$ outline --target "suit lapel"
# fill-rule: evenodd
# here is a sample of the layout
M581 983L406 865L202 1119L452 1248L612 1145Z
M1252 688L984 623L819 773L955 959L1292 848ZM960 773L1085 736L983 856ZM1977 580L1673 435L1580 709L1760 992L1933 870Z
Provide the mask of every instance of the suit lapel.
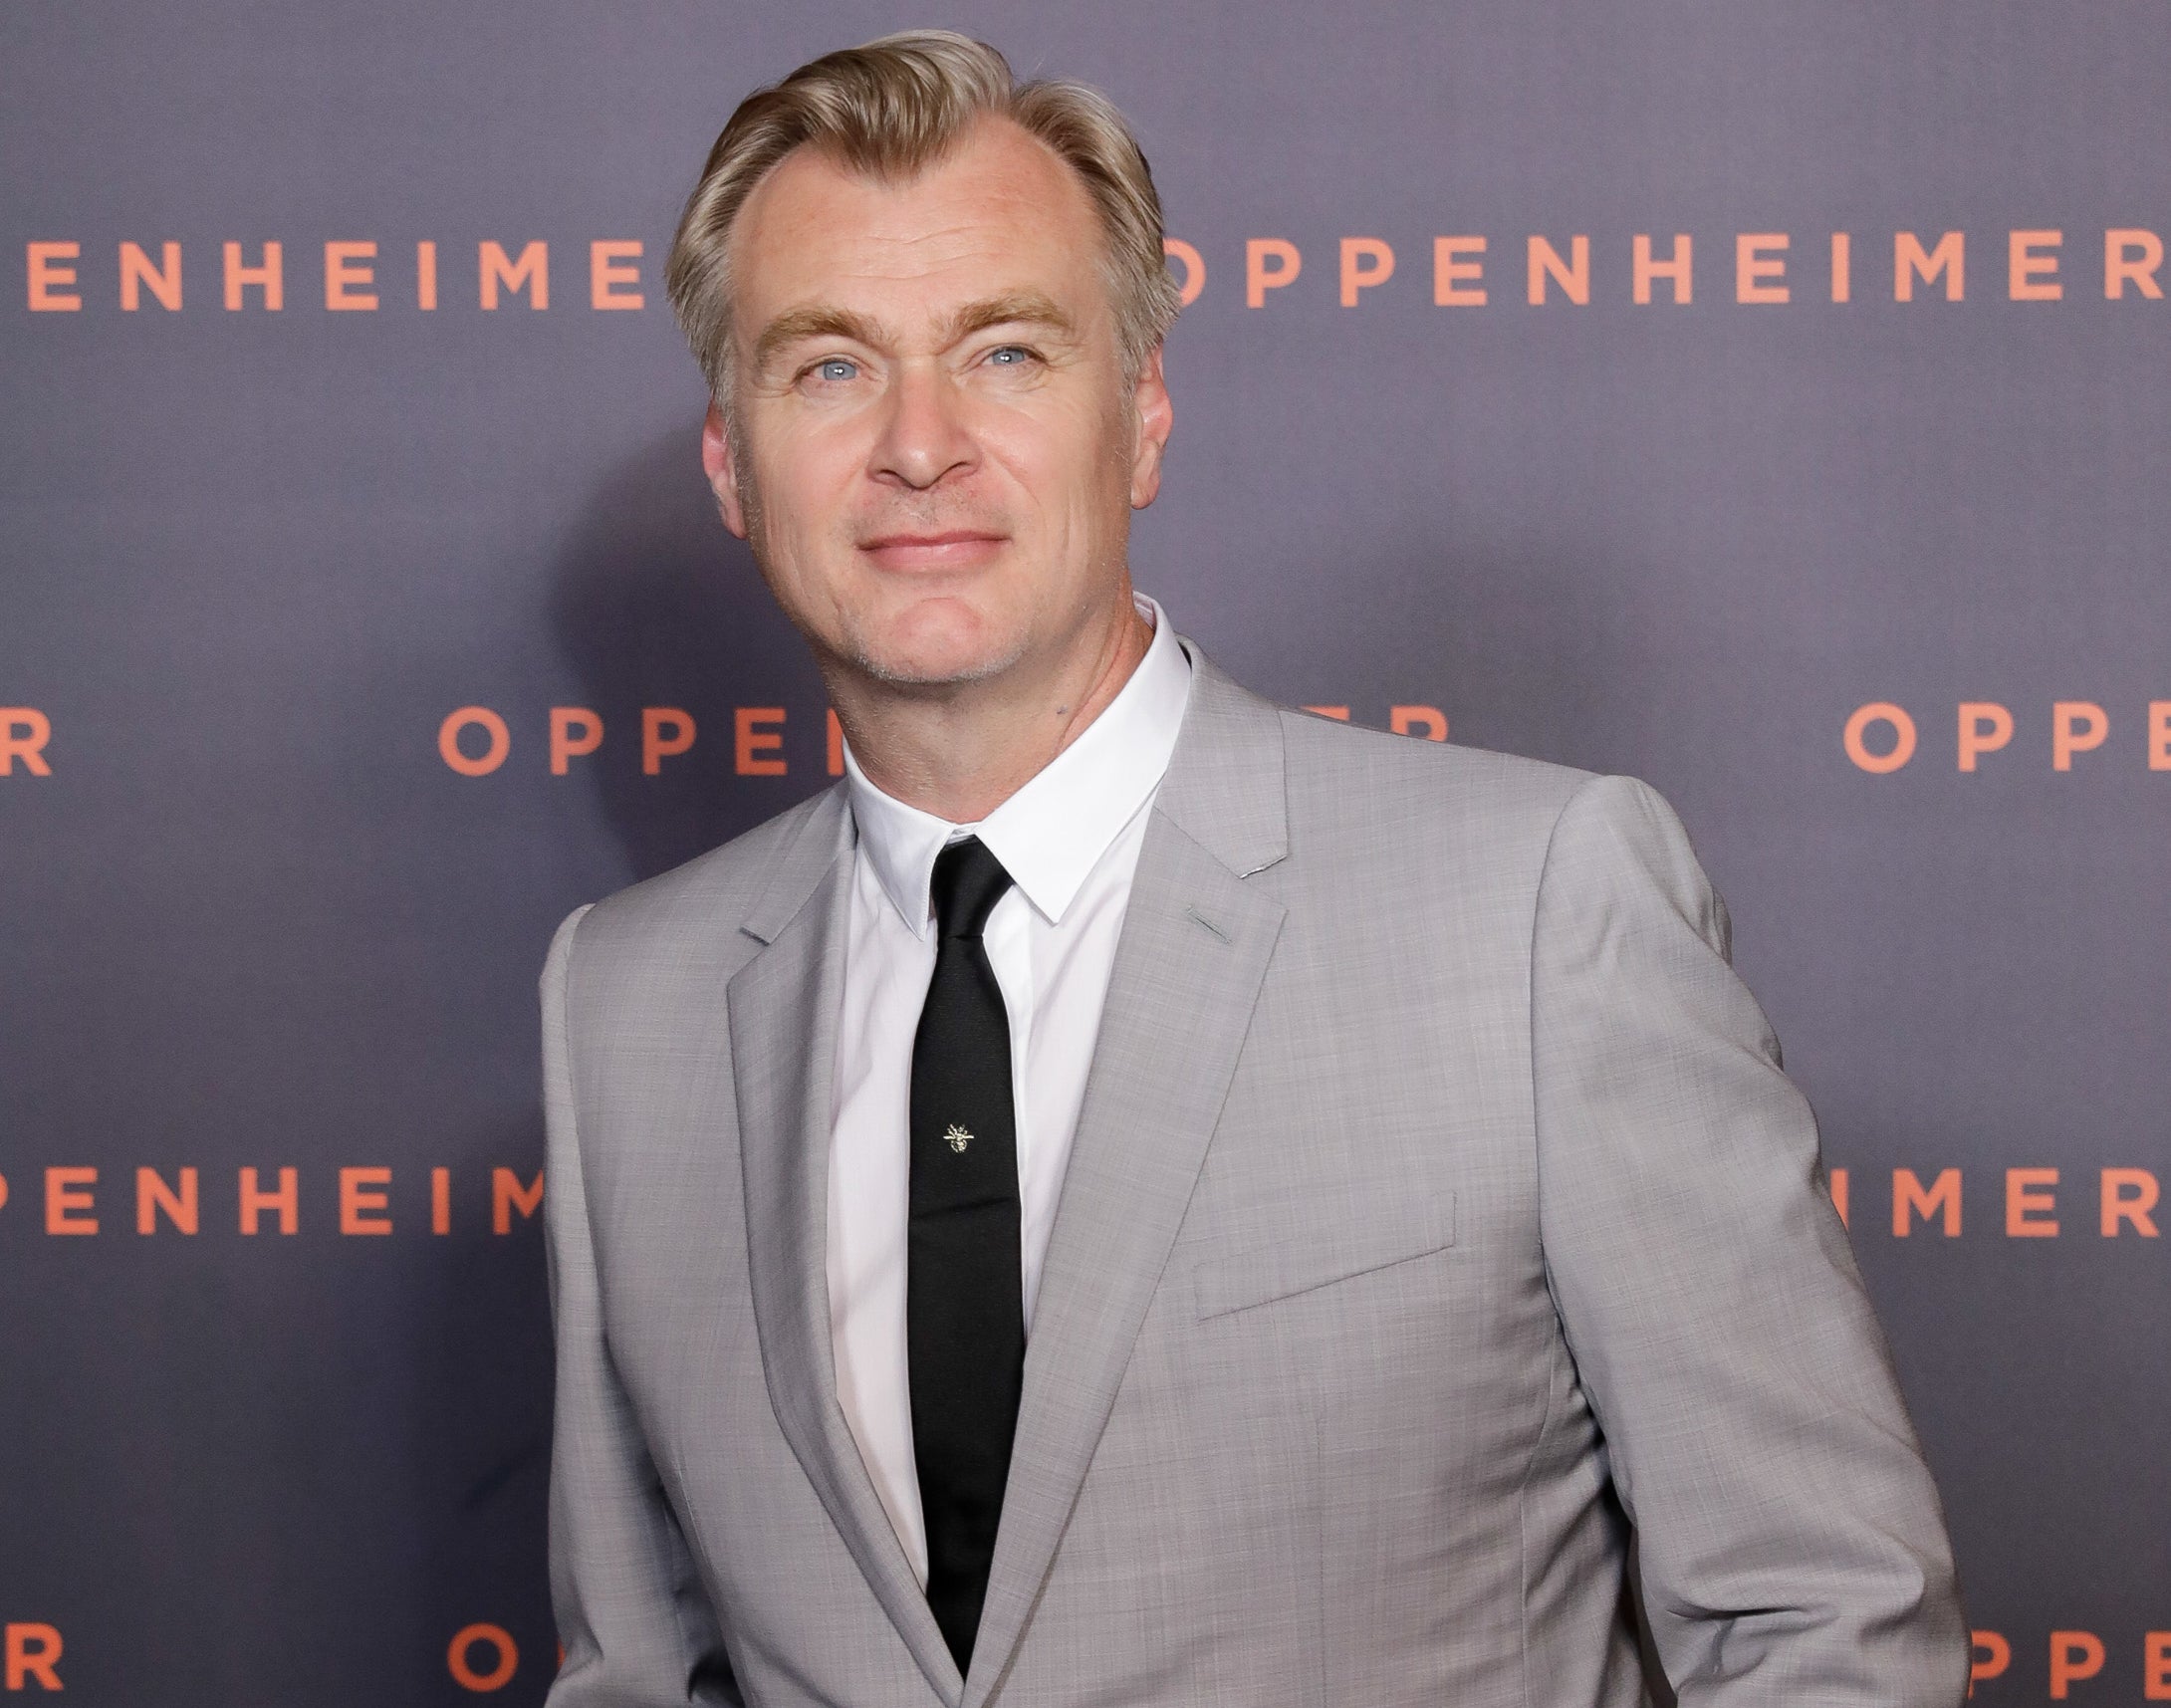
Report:
M1141 851L1043 1275L997 1548L963 1708L984 1704L1009 1664L1061 1541L1205 1156L1283 921L1283 906L1243 880L1287 853L1279 714L1220 675L1195 650L1195 674L1184 727Z
M769 1394L780 1425L853 1558L926 1676L945 1702L957 1703L962 1680L862 1462L837 1398L827 1280L827 1196L832 1075L844 966L850 871L848 818L838 795L835 806L819 810L783 857L744 929L767 945L729 981L727 1004L745 1192L752 1299Z

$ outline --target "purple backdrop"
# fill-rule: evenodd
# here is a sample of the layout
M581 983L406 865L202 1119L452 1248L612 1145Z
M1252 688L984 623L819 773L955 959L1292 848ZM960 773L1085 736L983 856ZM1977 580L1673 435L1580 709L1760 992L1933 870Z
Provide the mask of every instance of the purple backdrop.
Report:
M1166 492L1134 533L1136 576L1219 662L1260 690L1385 725L1397 705L1435 708L1458 739L1650 778L1678 804L1736 917L1738 954L1810 1097L1952 1519L1988 1701L2171 1699L2166 1251L2171 806L2171 388L2165 385L2171 14L2156 6L1678 4L1256 6L387 6L360 11L97 1L0 15L0 219L10 247L0 429L0 1691L194 1706L541 1701L553 1663L542 1542L551 1361L540 1243L534 974L564 911L716 843L827 783L822 692L697 477L700 385L662 304L660 257L700 155L739 96L817 52L914 22L983 32L1019 65L1096 81L1133 115L1203 286L1168 344L1177 425ZM241 1169L270 1202L243 1233Z

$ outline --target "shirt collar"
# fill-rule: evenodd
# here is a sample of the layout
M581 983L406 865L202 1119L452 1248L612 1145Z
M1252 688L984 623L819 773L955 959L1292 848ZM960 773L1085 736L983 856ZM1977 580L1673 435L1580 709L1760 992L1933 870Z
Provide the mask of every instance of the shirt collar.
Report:
M846 742L843 745L846 787L859 842L885 894L909 928L923 936L930 927L929 891L934 860L946 843L974 834L994 853L1033 907L1052 923L1060 923L1092 869L1157 787L1169 763L1184 715L1193 667L1156 601L1134 594L1137 608L1154 625L1148 650L1118 693L1082 733L1041 771L979 823L957 826L893 798L867 780Z

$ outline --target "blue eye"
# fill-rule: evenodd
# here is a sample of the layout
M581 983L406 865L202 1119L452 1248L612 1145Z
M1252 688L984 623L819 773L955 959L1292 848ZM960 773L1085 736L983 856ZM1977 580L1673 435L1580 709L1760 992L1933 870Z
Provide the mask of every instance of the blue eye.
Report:
M1031 353L1023 347L1014 346L998 347L990 353L989 361L1004 366L1018 366L1031 359Z
M844 359L832 358L824 361L818 365L817 371L821 377L828 380L843 381L853 377L856 372L855 365Z

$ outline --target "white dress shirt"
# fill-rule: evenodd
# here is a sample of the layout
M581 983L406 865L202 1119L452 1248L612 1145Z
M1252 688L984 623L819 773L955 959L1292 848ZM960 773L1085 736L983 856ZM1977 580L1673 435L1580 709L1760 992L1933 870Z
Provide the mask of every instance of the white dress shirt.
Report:
M1031 1333L1038 1287L1149 809L1175 745L1189 691L1191 665L1156 603L1140 596L1137 607L1155 625L1148 651L1109 705L1057 758L978 824L957 826L891 798L868 781L845 745L846 787L856 833L843 1002L834 1084L828 1201L827 1274L838 1396L868 1473L923 1586L928 1557L913 1449L906 1344L907 1230L909 1187L908 1103L912 1047L937 953L930 890L933 861L947 842L977 835L1015 880L988 918L982 943L1003 993L1011 1041L1021 1211L1021 1282L1026 1332Z

